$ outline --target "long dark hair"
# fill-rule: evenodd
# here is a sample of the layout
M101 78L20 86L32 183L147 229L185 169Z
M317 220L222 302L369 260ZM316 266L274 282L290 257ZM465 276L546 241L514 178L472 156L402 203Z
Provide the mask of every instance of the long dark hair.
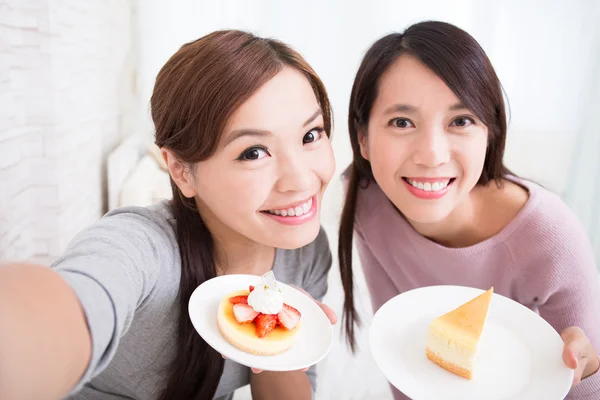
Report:
M292 67L302 72L310 83L323 113L325 131L329 134L331 130L331 108L324 86L312 69L299 54L286 45L276 40L260 38L246 32L230 30L214 32L195 41L184 45L171 57L158 74L151 100L151 111L156 131L156 145L172 150L179 160L190 165L211 157L215 152L225 125L235 111L258 89L286 66ZM176 220L176 230L181 260L181 278L179 294L180 310L176 356L172 363L167 384L161 396L161 400L198 400L213 399L223 370L224 362L221 356L198 335L187 315L189 299L194 289L203 282L216 276L213 239L198 210L194 199L183 196L176 184L171 180L173 195L171 206Z
M416 58L446 83L454 93L488 128L488 143L483 170L477 184L484 185L494 181L501 186L506 173L511 173L503 164L507 123L502 87L489 59L475 39L457 27L444 22L428 21L412 25L402 33L388 34L374 43L364 57L355 78L349 104L348 127L353 153L353 161L347 172L347 191L340 224L338 254L340 262L340 271L345 294L343 320L348 342L354 352L356 345L354 327L360 323L354 303L353 290L352 257L353 232L358 190L361 185L375 184L370 163L362 157L359 145L359 132L365 134L373 104L378 94L378 88L382 76L400 55L410 55Z

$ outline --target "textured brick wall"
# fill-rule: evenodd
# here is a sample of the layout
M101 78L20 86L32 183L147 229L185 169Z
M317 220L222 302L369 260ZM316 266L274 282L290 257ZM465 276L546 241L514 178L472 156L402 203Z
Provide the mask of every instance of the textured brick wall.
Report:
M75 233L101 216L104 208L105 156L123 137L133 133L135 104L134 85L135 52L132 43L132 0L101 1L59 0L0 0L0 259L18 259L58 255Z

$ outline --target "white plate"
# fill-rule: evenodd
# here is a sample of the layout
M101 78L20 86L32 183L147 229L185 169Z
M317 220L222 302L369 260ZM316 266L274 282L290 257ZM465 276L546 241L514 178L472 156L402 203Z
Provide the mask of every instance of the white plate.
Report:
M219 305L222 299L231 292L247 289L251 285L261 284L261 277L252 275L224 275L205 282L195 289L190 299L188 307L190 318L196 330L207 343L217 351L228 358L243 365L267 371L289 371L307 368L317 363L327 355L332 345L333 333L332 327L328 318L318 305L310 298L298 290L279 281L277 285L281 290L285 302L298 309L302 316L302 327L296 338L296 342L287 352L274 356L259 356L247 353L236 348L223 338L217 325L217 314Z
M377 312L372 321L369 334L370 348L377 366L392 385L414 400L513 400L534 399L555 400L564 399L571 387L573 372L562 361L563 342L559 334L544 320L528 308L506 297L494 293L491 303L473 379L467 380L448 372L427 359L425 355L427 333L430 322L435 318L457 307L482 293L479 289L457 286L431 286L408 291L389 300Z

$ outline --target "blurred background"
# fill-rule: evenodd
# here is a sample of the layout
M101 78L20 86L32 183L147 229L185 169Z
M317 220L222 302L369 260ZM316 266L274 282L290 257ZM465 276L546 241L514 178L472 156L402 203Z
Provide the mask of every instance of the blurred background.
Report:
M130 204L145 205L170 196L168 177L157 161L152 146L153 128L148 114L149 101L157 71L181 45L217 29L236 28L280 39L300 51L325 82L333 104L335 121L333 143L338 167L324 203L323 220L335 254L337 244L337 225L342 203L339 175L352 158L346 128L348 99L353 79L362 55L373 41L390 31L401 31L413 22L435 19L454 23L474 36L488 53L505 88L511 111L506 157L507 165L518 174L536 180L562 196L579 216L600 259L600 133L600 2L596 0L421 1L283 1L115 0L0 0L0 260L32 259L48 263L62 251L75 234L113 208ZM392 399L388 387L368 353L368 332L364 327L359 335L360 351L353 357L340 339L320 366L317 399ZM342 295L335 257L326 302L341 314ZM362 314L366 327L372 314L364 280L359 269L357 279ZM237 392L236 399L250 399L249 390Z

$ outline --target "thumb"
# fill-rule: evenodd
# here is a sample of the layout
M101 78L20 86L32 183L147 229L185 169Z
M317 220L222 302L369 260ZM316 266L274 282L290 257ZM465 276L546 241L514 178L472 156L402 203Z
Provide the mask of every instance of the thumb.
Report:
M577 369L581 357L587 344L587 338L583 330L577 327L568 327L561 334L564 344L563 352L562 356L563 360L568 367L572 369Z

